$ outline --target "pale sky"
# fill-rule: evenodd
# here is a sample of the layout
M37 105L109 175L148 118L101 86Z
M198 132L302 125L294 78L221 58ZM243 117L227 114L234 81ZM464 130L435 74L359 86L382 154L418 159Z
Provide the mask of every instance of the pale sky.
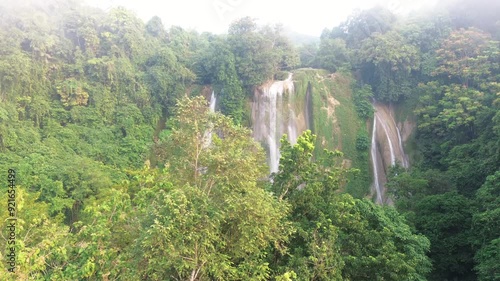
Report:
M311 0L302 1L294 0L175 0L85 0L88 4L102 8L106 10L115 6L123 6L133 11L145 22L155 15L159 16L166 27L176 25L189 29L194 29L200 32L206 31L214 33L226 33L229 25L232 21L245 16L256 18L258 24L268 24L281 23L285 26L297 32L310 35L319 36L324 28L331 28L343 21L356 9L364 9L372 7L378 3L390 8L395 13L406 13L411 10L423 6L430 6L438 0L343 0L339 1Z

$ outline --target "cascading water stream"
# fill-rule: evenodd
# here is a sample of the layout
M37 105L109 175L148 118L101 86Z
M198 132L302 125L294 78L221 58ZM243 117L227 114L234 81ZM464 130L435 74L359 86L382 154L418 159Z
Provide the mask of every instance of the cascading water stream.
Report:
M279 151L278 145L276 137L277 117L277 101L278 95L282 95L278 91L277 87L272 87L276 85L274 83L267 92L270 101L269 114L269 132L268 139L269 151L270 165L271 173L278 171Z
M288 138L290 142L292 145L296 143L297 139L297 137L296 118L295 111L294 113L293 109L290 109L290 113L288 125Z
M263 142L268 151L270 171L272 173L277 172L279 168L279 163L280 153L279 149L281 136L286 133L291 144L295 144L298 134L300 131L297 127L297 117L294 111L294 87L292 79L292 73L290 73L287 79L283 81L275 81L262 86L256 90L252 107L253 135L256 140Z
M397 163L401 164L404 168L408 168L409 166L408 160L403 147L403 142L400 131L393 117L392 108L374 101L373 103L374 113L371 148L371 153L373 172L373 184L374 192L376 193L377 203L381 204L390 202L385 195L385 184L387 180L387 172L389 167L393 166Z
M400 155L401 153L401 158L402 162L400 164L405 168L409 168L409 165L407 156L405 152L404 153L403 143L402 139L401 132L395 121L395 119L392 114L392 111L390 111L391 120L393 121L393 125L396 129L400 152L399 150Z
M212 128L209 128L204 134L204 141L203 146L204 148L209 147L212 141ZM215 112L216 102L216 97L214 92L213 90L211 96L210 100L209 107L210 112Z
M378 177L379 173L378 169L379 169L377 161L378 157L377 153L378 154L376 143L376 138L377 130L376 132L377 124L377 118L374 118L373 123L372 133L371 148L371 155L373 171L373 182L377 198L377 203L381 204L382 202L382 193L380 189L379 179Z
M215 94L213 90L212 92L209 106L210 112L215 112L216 100Z
M409 166L407 156L405 152L404 152L402 140L401 133L399 127L395 124L394 124L397 130L398 141L399 143L400 152L402 156L402 161L401 165L405 168L409 168Z
M293 95L294 91L294 86L292 80L291 82L292 75L290 72L289 76L286 81L288 81L288 90L290 94L289 96L288 111L289 109L288 128L288 139L291 144L295 144L298 136L297 133L297 126L296 115L292 107L293 107L294 101L295 96Z

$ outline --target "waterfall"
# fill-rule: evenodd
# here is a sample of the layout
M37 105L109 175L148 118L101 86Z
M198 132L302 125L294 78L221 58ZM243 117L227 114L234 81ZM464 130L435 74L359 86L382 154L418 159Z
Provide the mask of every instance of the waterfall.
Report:
M278 141L279 136L276 135L277 119L278 114L277 113L278 110L277 105L278 94L281 97L282 92L279 92L278 84L273 84L271 87L266 93L270 101L268 110L269 114L269 125L268 144L269 148L270 168L271 173L278 171L278 165L280 154L279 156L279 151L278 147L279 147Z
M312 113L313 109L312 107L311 88L312 88L310 83L308 83L308 86L306 92L306 97L304 111L305 124L307 128L314 128Z
M294 87L293 83L291 79L292 78L292 74L290 73L288 78L285 80L288 84L289 98L288 109L289 113L288 122L288 138L289 142L293 145L295 144L298 136L297 133L297 124L296 115L293 109L295 95L294 97Z
M215 112L216 100L215 94L213 90L212 92L210 101L209 110L210 108L210 112Z
M378 169L379 169L377 161L378 157L378 153L376 143L376 138L377 118L374 118L373 121L372 135L371 146L371 156L373 172L373 183L377 198L377 203L381 204L382 202L382 193L380 189L379 179L378 177L379 173Z
M397 131L397 135L399 144L400 152L402 156L402 161L401 165L405 168L409 168L408 157L404 151L403 146L401 133L399 128L396 124L394 120L393 119L395 128L396 126Z
M385 185L387 176L388 168L398 163L405 168L409 167L407 156L404 151L403 143L400 130L397 125L393 117L392 108L374 101L373 103L374 113L371 148L371 153L373 172L373 187L377 197L377 203L381 204L386 200L385 191Z
M203 137L204 139L203 148L205 148L209 147L212 141L212 131L213 127L212 124L208 130L204 132L204 136ZM216 97L214 92L213 90L211 96L210 100L209 107L210 112L215 112L216 101Z
M292 73L290 73L287 79L283 81L272 81L258 88L255 92L252 108L253 134L255 139L263 143L268 153L268 160L271 173L277 172L279 168L279 163L280 153L279 149L281 136L286 133L291 144L295 144L298 134L306 128L299 130L297 124L297 117L294 108L294 87L292 79Z
M382 121L381 121L379 116L376 112L375 114L375 118L378 119L384 131L385 136L387 140L389 146L390 158L391 162L391 166L395 165L396 161L396 157L395 157L393 145L390 137L388 129L386 125L387 124Z
M297 137L297 135L296 116L294 111L292 109L289 110L290 113L288 125L288 138L290 142L292 145L296 143L298 135Z

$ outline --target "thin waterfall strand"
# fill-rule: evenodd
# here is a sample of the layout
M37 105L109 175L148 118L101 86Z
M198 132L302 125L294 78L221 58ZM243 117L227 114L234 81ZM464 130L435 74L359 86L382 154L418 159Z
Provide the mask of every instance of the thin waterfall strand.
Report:
M205 148L209 147L212 141L212 132L213 128L212 124L211 124L209 129L204 133L204 139L203 148ZM209 105L209 111L213 113L214 112L215 112L216 101L216 97L214 91L212 91L212 92Z
M381 204L382 202L382 197L381 190L380 188L378 175L379 175L377 159L377 155L376 136L377 118L374 118L373 121L372 137L371 146L371 155L373 171L373 183L375 190L377 198L377 203Z
M385 123L380 119L379 115L378 115L375 113L376 118L378 119L384 131L386 139L387 139L389 146L390 155L391 165L394 166L396 161L395 161L396 159L394 151L393 143L392 142L389 133L389 131Z

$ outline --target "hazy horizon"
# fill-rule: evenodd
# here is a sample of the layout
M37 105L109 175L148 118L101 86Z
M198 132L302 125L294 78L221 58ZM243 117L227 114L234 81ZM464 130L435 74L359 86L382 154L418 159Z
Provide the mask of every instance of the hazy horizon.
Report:
M159 16L166 27L177 25L189 29L194 29L200 32L223 33L227 32L228 27L232 21L242 17L249 16L255 18L258 24L272 24L281 23L284 27L301 34L319 37L324 28L331 28L346 20L356 9L366 9L378 5L386 6L392 11L398 14L403 14L425 6L430 7L435 4L436 0L413 1L397 0L390 1L376 0L355 0L338 4L320 0L309 0L305 6L303 2L289 2L282 0L273 1L255 0L208 0L204 1L190 0L179 1L174 4L166 2L160 3L153 0L84 0L87 4L101 8L105 10L118 6L122 6L135 12L142 20L147 21L154 16Z

